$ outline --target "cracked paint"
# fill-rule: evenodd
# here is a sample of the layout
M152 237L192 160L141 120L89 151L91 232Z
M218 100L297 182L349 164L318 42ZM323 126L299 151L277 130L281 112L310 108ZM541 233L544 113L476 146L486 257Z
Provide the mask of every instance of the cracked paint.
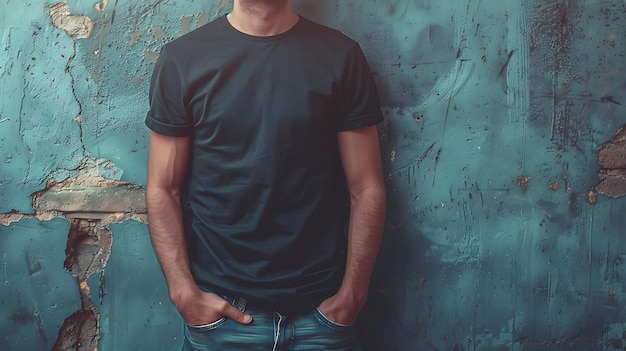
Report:
M32 199L34 214L25 214L14 211L7 213L0 214L0 224L6 226L26 218L37 218L41 220L49 220L56 217L61 217L70 220L76 218L96 219L106 224L115 223L131 219L146 223L145 197L143 188L125 182L106 178L101 175L99 167L106 164L100 160L86 159L75 171L75 175L61 182L51 179L47 183L46 188L33 194Z

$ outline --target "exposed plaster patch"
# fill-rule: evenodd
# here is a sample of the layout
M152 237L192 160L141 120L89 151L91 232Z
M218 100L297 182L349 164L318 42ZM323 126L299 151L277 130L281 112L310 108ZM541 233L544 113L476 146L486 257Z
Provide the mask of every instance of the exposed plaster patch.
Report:
M129 38L128 45L132 47L139 39L144 33L146 31L140 30L142 31L136 31L132 32L129 34Z
M218 6L218 10L221 11L227 7L229 5L230 1L231 0L220 0L220 2Z
M33 194L33 206L37 213L53 212L60 213L69 218L83 217L80 213L99 214L105 215L118 213L137 214L145 213L144 193L143 189L126 182L116 181L97 176L86 177L81 175L75 178L71 178L59 183L54 182L44 190ZM102 220L102 216L93 216Z
M74 40L89 37L93 28L93 23L89 17L84 15L71 15L69 5L66 3L56 3L50 7L50 14L53 26L63 30Z
M597 155L597 161L603 167L599 170L598 175L600 182L596 185L595 190L599 193L613 198L617 198L626 195L626 124L621 126L608 142L602 145Z
M56 342L51 351L63 351L67 350L84 351L92 351L97 350L99 335L99 322L98 324L99 315L96 310L90 308L79 310L66 319L61 328Z
M126 81L130 81L133 85L134 86L138 86L143 81L141 77L134 77L134 78L128 75L125 75L125 76L121 78Z
M155 40L166 40L168 37L167 33L165 32L161 26L157 25L156 25L152 27L152 29L151 34Z
M21 220L31 218L38 218L36 215L27 214L23 214L16 211L12 211L12 212L0 214L0 225L8 226L13 223L15 223ZM40 220L49 220L56 216L51 216L53 217L43 219L39 218Z
M144 50L143 54L144 56L144 60L147 61L151 61L156 60L159 54L158 52L148 51L150 50Z
M203 11L198 14L197 24L196 22L196 28L200 27L210 22L211 16L210 14Z
M74 175L61 182L51 178L44 189L33 194L32 200L35 211L34 216L38 218L63 217L69 220L76 218L97 219L109 223L123 221L129 219L135 219L145 223L145 197L143 188L126 182L104 177L101 173L109 171L108 167L114 167L105 161L86 158L75 171ZM6 217L15 218L20 215L16 213L0 214L0 220Z
M112 232L107 225L98 220L78 219L74 219L69 233L66 251L66 258L64 265L65 269L78 279L80 291L89 295L90 290L86 280L94 273L102 270L107 262L111 252L112 240Z
M74 219L68 237L64 266L67 271L77 278L79 291L81 296L82 308L66 319L61 329L53 350L68 350L68 346L72 346L71 350L96 350L99 337L99 313L91 298L91 289L86 280L94 273L103 270L110 255L112 244L112 233L108 225L99 220Z
M94 5L94 9L101 12L104 11L108 3L108 0L103 0Z
M181 19L181 29L179 33L178 34L179 37L189 32L190 30L190 26L193 20L193 16L183 16Z

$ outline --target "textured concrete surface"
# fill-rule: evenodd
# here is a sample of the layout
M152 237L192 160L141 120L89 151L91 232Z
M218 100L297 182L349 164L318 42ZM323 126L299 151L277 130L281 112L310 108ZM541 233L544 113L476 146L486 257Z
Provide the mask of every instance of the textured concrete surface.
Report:
M99 287L99 293L93 293L95 303L101 315L100 322L101 341L99 350L180 350L182 323L170 302L164 279L158 266L156 257L152 250L146 226L135 220L111 225L113 233L125 233L121 235L115 235L111 252L107 265L100 275L92 275L90 286Z
M0 227L0 245L2 252L2 283L0 287L0 350L49 350L55 342L60 328L65 318L81 307L81 300L74 278L64 270L63 265L65 258L65 244L70 223L60 218L42 222L36 219L25 219L14 225L7 227Z
M375 74L387 118L380 129L389 198L387 230L359 331L366 350L500 350L523 351L546 350L615 351L626 347L625 267L624 128L625 101L626 5L622 0L512 0L443 0L293 0L300 13L342 30L361 42ZM142 205L148 133L143 125L149 76L162 44L203 24L228 10L230 1L77 1L57 2L7 0L0 3L0 162L0 235L4 285L0 285L0 349L136 350L174 350L180 343L180 320L167 300L167 290L150 246Z

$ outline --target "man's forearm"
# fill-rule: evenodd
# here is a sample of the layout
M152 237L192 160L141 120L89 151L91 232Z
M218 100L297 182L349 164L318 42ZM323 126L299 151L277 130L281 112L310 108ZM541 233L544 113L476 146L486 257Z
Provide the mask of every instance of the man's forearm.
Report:
M197 287L191 274L190 269L180 201L179 196L164 189L148 187L146 194L149 228L153 246L167 282L171 299L175 300L177 294L189 291Z
M351 195L351 207L347 257L345 273L339 293L346 294L359 303L364 303L367 296L367 292L371 276L380 246L385 218L386 195L384 185L366 188L356 194Z
M146 195L150 233L153 245L166 279L169 290L170 299L185 321L191 325L202 325L211 323L223 317L227 317L241 324L249 324L252 320L251 316L235 307L219 296L201 291L192 277L188 256L186 238L184 230L182 210L179 195L166 189L152 188L148 185Z

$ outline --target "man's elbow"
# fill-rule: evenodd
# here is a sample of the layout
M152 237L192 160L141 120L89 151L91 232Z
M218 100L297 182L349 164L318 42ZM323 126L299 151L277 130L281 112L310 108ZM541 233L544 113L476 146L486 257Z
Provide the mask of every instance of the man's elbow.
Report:
M379 205L383 208L386 204L386 189L383 182L376 182L363 187L355 191L350 192L352 202L357 202L361 201L369 203L373 203Z
M157 185L153 183L149 182L146 186L146 202L148 207L154 203L160 203L169 198L173 198L179 201L180 199L181 192L179 188L167 186Z

